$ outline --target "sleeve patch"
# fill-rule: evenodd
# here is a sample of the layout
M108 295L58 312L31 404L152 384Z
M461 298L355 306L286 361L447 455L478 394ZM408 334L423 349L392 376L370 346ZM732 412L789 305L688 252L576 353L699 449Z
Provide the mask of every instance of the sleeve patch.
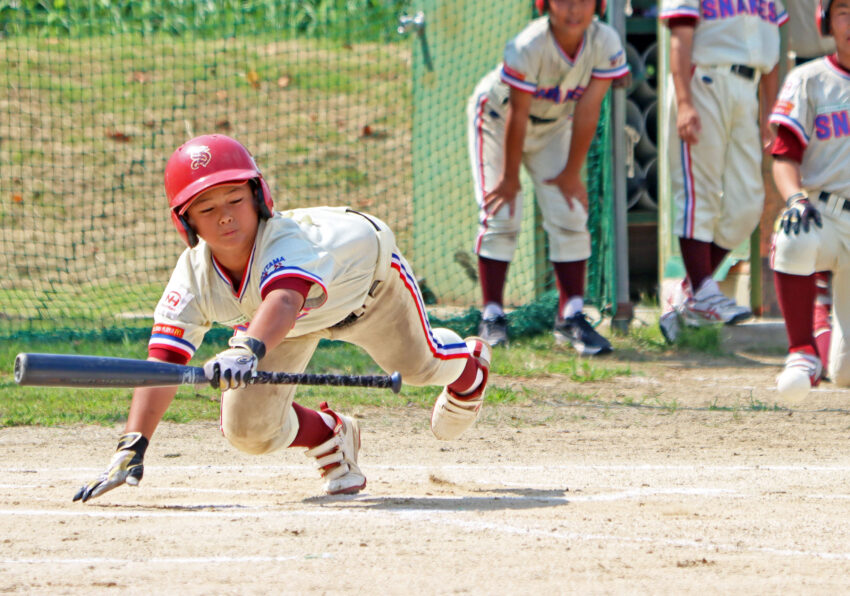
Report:
M773 111L774 114L788 115L792 112L794 108L794 104L790 101L786 100L778 100L775 105Z

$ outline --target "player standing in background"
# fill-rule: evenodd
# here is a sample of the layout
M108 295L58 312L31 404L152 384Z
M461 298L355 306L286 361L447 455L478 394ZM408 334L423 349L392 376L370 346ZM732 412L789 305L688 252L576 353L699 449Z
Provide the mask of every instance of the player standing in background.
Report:
M788 33L788 48L797 66L812 60L835 52L835 43L832 37L822 35L813 16L820 5L818 0L795 0L788 5L789 20L787 25ZM828 355L831 338L831 308L832 304L831 277L830 272L817 272L815 276L816 282L816 297L814 309L813 329L818 352L822 360L824 370L828 370Z
M480 335L493 345L507 344L507 322L503 308L503 296L508 267L514 255L521 223L522 199L519 168L523 164L531 177L549 243L549 252L559 291L559 304L554 330L558 343L570 343L582 354L600 354L612 351L610 343L592 328L583 314L586 259L591 255L590 235L587 229L587 192L581 177L582 166L596 131L601 103L613 80L626 82L629 72L623 47L617 31L595 18L605 10L604 0L537 0L537 9L542 15L506 44L502 64L483 78L476 87L468 105L469 145L476 199L480 208L480 225L476 243L483 300Z
M762 152L771 142L767 117L778 87L779 29L788 19L780 0L753 2L719 2L715 0L662 0L659 18L670 28L670 75L665 99L669 121L668 147L672 190L676 208L674 231L678 239L687 276L667 304L659 322L666 340L675 341L681 322L696 326L713 322L733 324L752 316L750 309L723 295L712 276L729 251L748 239L760 220L764 199L761 171Z
M833 280L835 323L829 355L829 376L837 385L850 386L850 350L846 341L850 327L850 171L850 5L850 0L824 0L817 10L817 23L821 34L834 36L837 53L807 63L792 70L787 77L769 121L777 127L777 137L772 150L774 180L781 195L786 198L786 208L778 221L773 240L772 261L775 285L788 336L789 350L784 369L777 379L777 389L782 397L794 401L801 399L822 379L824 355L813 334L813 308L817 294L815 272L832 271Z
M214 321L236 329L227 349L204 363L205 376L221 391L221 430L233 446L246 453L263 454L284 447L304 447L320 468L328 494L357 493L367 482L357 463L361 435L356 420L331 410L324 402L318 412L294 403L294 385L253 385L249 382L261 363L266 370L303 372L321 339L340 340L361 346L385 371L399 371L408 385L446 385L432 410L431 427L437 439L454 439L473 424L481 407L489 369L490 347L480 337L462 339L449 329L431 329L413 272L395 245L394 233L376 218L345 208L318 207L275 213L269 188L247 149L235 140L222 135L206 135L191 140L175 150L165 169L165 185L174 224L189 247L183 252L155 312L155 323L149 345L149 359L182 364L189 362ZM74 500L87 500L123 484L136 485L142 479L144 454L151 436L176 394L177 387L136 388L124 433L107 471L78 491Z

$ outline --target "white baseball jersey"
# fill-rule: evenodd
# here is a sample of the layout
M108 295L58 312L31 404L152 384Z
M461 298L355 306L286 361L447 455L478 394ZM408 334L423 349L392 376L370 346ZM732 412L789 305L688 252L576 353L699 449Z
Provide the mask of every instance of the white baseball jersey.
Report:
M623 46L616 30L596 19L590 24L575 56L567 56L550 33L548 16L533 21L518 35L506 44L503 63L484 77L474 91L467 108L470 155L477 203L481 206L485 194L495 186L502 174L504 154L505 119L511 88L533 94L530 110L531 121L526 130L523 149L523 163L534 184L536 199L543 217L543 226L548 235L550 260L557 262L583 260L590 256L590 238L586 228L587 214L581 206L571 208L557 187L544 182L563 171L570 147L572 117L576 104L592 79L616 79L627 75L629 71ZM515 251L522 215L522 193L516 196L514 217L505 208L490 216L481 208L479 233L475 245L475 254L496 260L511 261Z
M778 62L780 40L777 29L789 19L781 0L662 0L659 18L692 17L698 19L694 34L692 62L701 66L742 64L755 68L764 73L771 71Z
M804 149L800 170L803 187L813 194L824 191L850 198L850 141L850 74L836 65L830 57L824 57L805 64L792 70L786 78L770 117L771 124L785 126L795 134Z
M376 272L379 253L375 227L364 217L341 208L318 207L275 213L273 218L260 222L253 251L239 287L234 287L228 276L213 257L208 246L202 239L196 247L184 251L155 310L155 323L148 348L164 348L190 359L214 322L236 328L249 322L261 304L264 289L275 280L288 277L304 280L312 284L301 314L288 336L295 337L330 327L344 319L363 304Z
M552 120L572 115L577 100L581 97L591 78L615 79L628 74L628 67L622 43L616 30L595 19L588 28L581 45L574 57L568 56L561 48L551 33L548 18L544 16L533 21L518 35L506 44L502 64L492 71L478 86L478 92L488 92L490 107L502 113L507 103L511 87L534 94L529 114L537 118Z
M792 0L787 7L789 17L788 26L788 44L789 50L793 51L797 57L806 58L818 57L835 51L835 43L833 37L822 37L819 32L815 20L815 12L820 0Z

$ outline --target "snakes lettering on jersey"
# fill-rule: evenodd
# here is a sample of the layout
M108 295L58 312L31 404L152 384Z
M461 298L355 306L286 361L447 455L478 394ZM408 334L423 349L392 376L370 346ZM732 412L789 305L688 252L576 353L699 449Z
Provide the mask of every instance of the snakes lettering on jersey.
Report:
M763 20L773 23L777 23L779 15L775 2L762 0L704 0L702 3L702 18L706 20L712 20L729 18L741 15L757 16Z
M828 140L832 138L840 138L850 136L850 118L848 118L848 109L822 114L815 116L814 122L815 134L819 140Z

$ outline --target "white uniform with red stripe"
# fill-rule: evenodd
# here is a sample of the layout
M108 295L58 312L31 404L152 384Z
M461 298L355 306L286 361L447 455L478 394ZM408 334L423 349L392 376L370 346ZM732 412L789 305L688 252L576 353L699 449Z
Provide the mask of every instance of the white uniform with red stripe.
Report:
M691 81L691 95L701 121L699 141L692 145L681 141L676 128L677 108L672 77L668 77L665 100L668 115L667 128L671 182L676 210L674 233L680 237L715 243L720 247L731 250L748 238L758 223L763 208L764 194L761 172L762 149L758 124L759 118L757 92L760 75L770 72L779 61L779 28L789 18L780 0L662 0L659 18L663 20L683 17L696 19L691 59L695 68ZM752 79L732 71L735 64L755 69Z
M836 384L850 385L850 349L846 338L850 336L850 167L850 74L835 65L829 57L824 57L795 68L788 74L770 118L771 124L785 126L794 133L804 148L800 170L802 186L809 194L811 202L822 214L822 228L811 226L809 231L796 234L774 233L771 264L774 270L793 275L810 275L818 271L833 271L833 330L829 359L829 376Z
M235 288L213 258L203 239L195 248L185 250L181 256L155 312L155 324L148 348L152 351L166 349L188 361L200 345L214 321L244 332L262 302L263 290L280 279L288 277L312 282L302 313L287 338L260 361L261 370L303 372L320 339L341 340L361 346L385 372L399 371L407 385L448 385L459 377L470 354L466 344L452 330L431 328L413 272L397 248L391 230L378 219L342 208L318 207L279 213L260 223L252 255L239 288ZM243 451L260 453L290 445L298 430L297 418L291 405L295 387L290 385L252 385L222 394L222 428L226 436L252 436L251 443L235 445ZM250 426L250 434L240 430Z
M492 71L479 82L468 104L469 145L477 203L481 206L485 195L500 179L504 163L505 120L511 88L534 94L530 110L531 117L524 140L523 164L534 182L535 195L543 217L543 226L548 235L550 260L557 262L584 260L590 256L590 239L586 226L587 215L581 207L571 209L557 187L543 182L559 174L566 164L570 141L572 116L576 103L592 78L614 79L628 75L625 53L617 31L596 19L592 22L575 57L566 56L550 32L548 16L533 21L506 45L503 64ZM511 261L515 251L522 215L522 194L517 194L514 218L506 208L488 217L482 209L475 252L483 257L503 261Z

